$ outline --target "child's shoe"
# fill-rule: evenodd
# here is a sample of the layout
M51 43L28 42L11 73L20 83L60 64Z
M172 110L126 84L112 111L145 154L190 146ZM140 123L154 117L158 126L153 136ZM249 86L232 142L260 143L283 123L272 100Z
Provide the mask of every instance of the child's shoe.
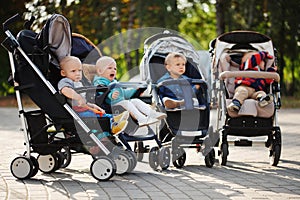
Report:
M112 125L111 131L113 135L115 135L121 133L123 131L124 131L128 124L128 121L127 120L123 120L119 122L113 122Z
M159 120L154 118L148 117L146 117L140 120L138 120L138 123L140 127L145 126L159 122Z
M166 108L171 108L169 109L180 107L182 105L184 105L184 99L180 100L178 100L172 99L168 97L164 97L163 100L163 102Z
M241 105L239 101L235 99L234 98L227 108L229 112L230 111L233 112L234 111L238 112L240 109Z
M273 99L273 95L271 94L269 94L265 96L258 99L258 104L260 107L264 107L267 106L267 105L272 103L274 98Z
M206 109L206 105L200 104L197 98L192 98L193 102L194 108L201 110L205 110Z
M130 114L129 115L129 111L125 111L120 114L113 117L113 121L116 122L120 122L124 120L127 120L128 119Z
M201 110L205 110L206 109L206 105L200 105L196 107L197 109Z

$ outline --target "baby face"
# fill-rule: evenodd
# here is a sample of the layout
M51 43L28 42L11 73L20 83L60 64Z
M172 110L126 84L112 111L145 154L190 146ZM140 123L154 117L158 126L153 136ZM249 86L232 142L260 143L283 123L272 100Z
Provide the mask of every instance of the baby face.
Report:
M174 78L178 78L184 73L186 69L185 64L186 64L184 59L180 57L176 57L170 61L166 66L166 67L169 72L171 77Z
M64 66L64 67L61 72L62 76L68 77L69 78L75 82L79 82L82 78L82 66L80 62L75 61L77 60L72 61L74 60L70 61L69 61L68 65Z
M101 74L101 76L106 78L111 81L112 81L116 78L117 68L115 64L116 63L112 63L106 67Z

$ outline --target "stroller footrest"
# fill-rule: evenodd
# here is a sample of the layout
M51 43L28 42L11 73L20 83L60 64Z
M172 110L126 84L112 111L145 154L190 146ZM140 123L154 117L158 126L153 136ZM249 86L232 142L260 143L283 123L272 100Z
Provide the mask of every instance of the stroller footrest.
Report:
M252 141L245 139L242 139L234 141L234 146L252 146Z

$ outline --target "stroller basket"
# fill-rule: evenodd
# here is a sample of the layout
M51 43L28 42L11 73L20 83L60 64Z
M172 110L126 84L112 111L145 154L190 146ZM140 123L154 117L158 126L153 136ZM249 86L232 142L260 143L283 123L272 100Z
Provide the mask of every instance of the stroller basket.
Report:
M30 135L30 141L33 151L38 153L41 155L46 155L51 153L56 152L60 149L61 149L62 145L56 144L49 144L49 140L47 130L48 128L45 115L41 110L37 110L33 111L25 112L24 115L27 123L28 129L28 131Z

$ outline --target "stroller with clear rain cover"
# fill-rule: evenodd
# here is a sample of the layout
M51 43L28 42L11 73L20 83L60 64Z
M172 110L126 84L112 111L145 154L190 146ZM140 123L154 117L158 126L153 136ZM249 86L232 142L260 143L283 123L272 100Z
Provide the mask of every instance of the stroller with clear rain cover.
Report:
M276 52L273 47L272 40L267 36L256 32L248 31L233 31L219 36L210 43L210 50L212 58L212 97L213 107L216 107L216 113L217 117L216 121L217 131L221 133L218 152L220 157L219 161L221 165L226 165L229 152L229 145L232 141L235 146L251 146L255 143L259 144L263 140L265 145L269 150L270 164L276 166L279 162L281 151L281 133L277 118L277 112L281 105L280 98L279 76L276 72L256 71L238 71L241 64L242 57L246 52L261 51L265 51L272 55L274 59L270 59L265 63L265 68L276 66ZM226 107L231 103L235 89L234 81L236 77L245 77L254 78L273 79L273 82L267 88L266 94L272 94L274 100L268 105L264 107L260 107L257 100L251 99L246 99L238 112L229 110ZM265 139L254 141L249 138L265 138ZM235 137L235 140L228 139L229 136Z
M142 161L144 157L144 154L153 151L155 151L159 159L155 160L149 158L149 164L152 169L157 170L159 166L162 170L166 170L170 164L170 151L168 147L162 146L161 142L158 137L155 131L155 124L151 124L143 126L139 126L138 122L133 116L129 116L128 120L128 124L122 132L116 136L117 141L123 146L125 146L127 150L131 152L135 152L136 157L136 161ZM126 110L122 106L118 105L114 105L108 104L105 100L111 91L115 89L136 89L135 93L129 99L139 99L147 104L151 104L152 102L151 97L147 96L143 96L142 94L147 88L147 84L142 82L120 82L114 83L114 82L106 86L99 85L96 87L105 87L108 89L100 94L96 93L95 101L97 105L101 105L102 108L105 109L106 113L119 114ZM83 71L87 74L88 79L87 82L91 83L96 73L95 64L90 64L88 65L84 65ZM150 147L150 143L146 144L144 143L150 141L155 141L154 146ZM134 143L133 148L131 143Z
M200 55L188 41L175 33L167 31L153 35L144 41L144 55L140 64L140 73L142 80L146 81L151 86L151 90L155 105L162 111L166 112L167 117L160 126L159 138L165 146L171 143L172 161L175 167L180 168L184 166L186 159L186 153L184 148L195 148L205 156L205 163L207 167L212 167L215 162L215 152L213 147L218 140L213 132L213 128L209 127L210 117L210 100L208 94L208 86L205 80L208 77L207 66L201 66ZM192 84L200 84L200 92L196 95L192 90L191 84L184 79L168 80L158 83L157 82L167 71L164 64L165 58L169 52L178 52L184 54L187 59L185 75L192 79ZM169 86L174 85L181 88L184 93L184 97L185 105L177 109L166 109L160 96L160 88ZM196 98L205 105L205 109L199 109L198 105L194 105L192 101L192 97ZM156 160L156 153L150 151L149 158Z
M82 60L88 55L97 54L97 51L91 43L78 35L72 36L70 26L68 20L61 15L57 14L52 15L48 20L40 33L36 33L29 29L34 19L34 18L24 23L24 29L19 32L16 37L10 32L9 27L22 18L18 14L6 20L3 24L3 30L7 36L1 45L8 51L11 69L12 79L15 92L25 140L25 144L26 150L23 155L16 158L11 162L10 168L13 176L19 179L27 179L36 175L39 170L45 173L50 173L62 168L67 167L71 161L71 157L72 153L81 153L90 154L86 147L93 146L98 146L102 154L98 155L92 155L93 160L90 166L90 171L93 177L100 181L109 180L119 170L119 174L133 170L136 164L135 156L132 152L126 151L119 147L115 148L115 140L112 138L105 144L97 137L105 132L110 132L110 118L80 118L67 102L65 97L58 93L56 87L60 76L58 63L61 58L71 54L77 56ZM23 106L22 98L27 94L38 108L34 110L26 110ZM80 89L88 92L90 88L86 87ZM96 93L94 87L92 93Z

